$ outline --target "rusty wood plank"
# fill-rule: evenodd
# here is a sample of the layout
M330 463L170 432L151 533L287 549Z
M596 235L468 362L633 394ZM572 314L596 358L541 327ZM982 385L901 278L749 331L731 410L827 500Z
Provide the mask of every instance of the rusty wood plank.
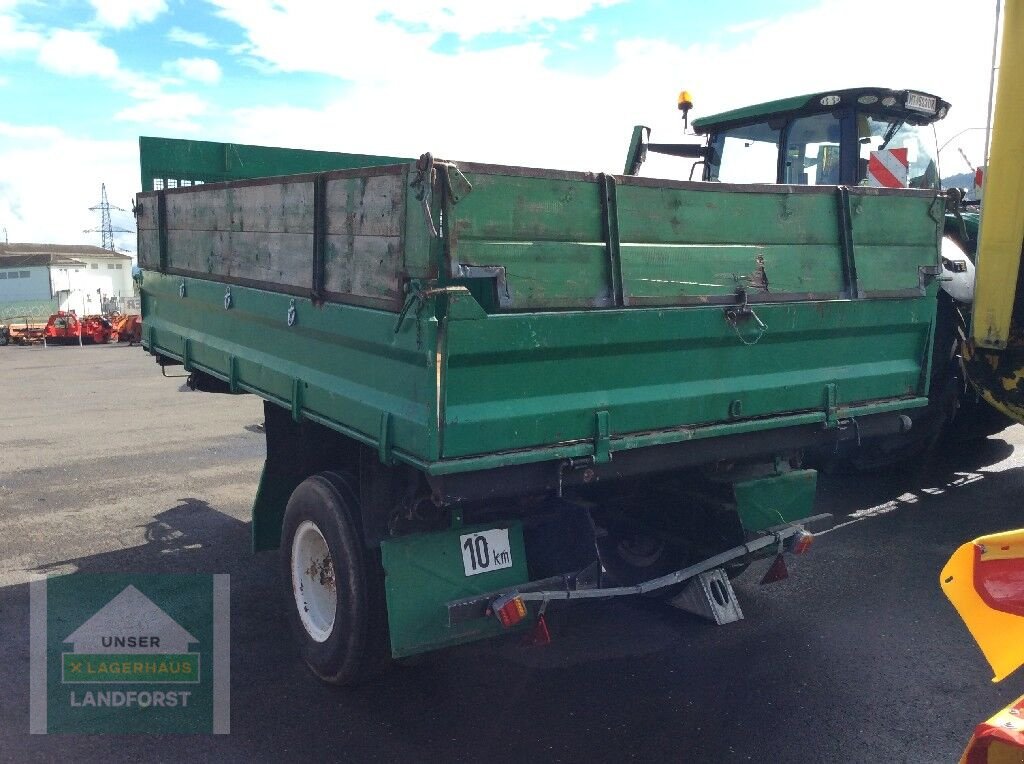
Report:
M234 231L177 230L169 233L168 264L170 268L196 274L264 282L308 289L312 279L312 233L277 233Z
M325 242L324 291L373 298L396 299L401 295L400 275L402 251L400 237L327 235Z

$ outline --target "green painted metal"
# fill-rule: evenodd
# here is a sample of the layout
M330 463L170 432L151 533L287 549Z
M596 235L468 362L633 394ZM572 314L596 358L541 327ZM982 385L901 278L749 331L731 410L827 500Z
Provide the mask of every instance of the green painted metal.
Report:
M709 132L719 125L728 123L758 120L782 113L802 109L822 94L808 94L745 106L692 120L691 124L695 132L702 134Z
M154 180L161 179L168 188L166 181L174 179L176 187L182 181L206 183L390 164L402 163L410 160L401 158L322 151L277 148L241 144L151 137L139 137L142 190L154 191Z
M254 552L272 550L280 547L281 534L285 510L291 494L302 480L301 476L296 476L293 472L279 469L277 465L270 460L265 460L252 510L252 523L251 534L252 548Z
M775 475L737 482L733 486L737 510L744 528L749 532L755 532L771 527L796 521L813 515L817 473L813 470L790 470Z
M381 544L382 562L386 575L386 592L392 655L400 658L447 646L498 635L507 632L495 618L479 619L451 626L444 603L471 596L514 587L529 581L521 524L515 523L468 527L459 527L440 532L418 534L383 540ZM511 567L469 576L465 575L462 553L462 536L495 528L508 528L512 562ZM528 617L524 625L533 619Z
M775 117L786 116L795 111L829 111L837 106L845 106L856 102L858 98L865 95L876 98L874 102L864 105L876 109L880 108L879 103L885 98L890 97L895 99L894 104L902 108L907 91L873 87L856 88L824 91L818 93L802 95L749 105L695 119L691 123L695 132L699 134L706 134L714 131L721 126L762 121ZM919 114L915 115L915 121L923 123L939 120L946 115L944 111L941 117L937 114L931 117ZM840 101L827 104L821 104L821 99L827 96L838 97ZM949 104L940 100L939 104L948 110Z
M751 300L843 297L849 290L840 231L840 204L849 197L852 245L857 262L857 288L867 295L920 289L922 268L935 268L938 229L934 194L880 195L876 189L851 188L841 197L832 188L784 187L752 193L749 187L616 179L611 203L605 181L586 176L510 176L491 169L465 172L475 189L466 199L445 209L450 228L447 258L462 265L502 265L511 311L643 305L704 304L711 298L733 298L739 288L749 290Z
M315 225L308 213L316 176L140 195L147 217L163 202L176 225L139 224L145 347L284 406L297 419L312 419L375 448L384 462L400 461L436 475L582 454L605 460L620 450L816 422L835 425L837 418L921 406L925 398L942 216L930 192L794 187L748 188L464 164L459 171L442 165L427 199L433 219L409 189L415 166L377 167L327 177L328 228L353 241L348 260L333 265L356 285L322 301L313 298ZM400 273L406 294L385 309L350 303L357 285L380 277L375 251ZM253 188L273 201L282 229L268 230L268 217L240 219L229 205ZM261 269L268 275L258 284L238 280L233 274ZM292 267L273 283L267 257ZM217 244L241 233L247 246ZM462 189L457 203L450 196L453 177ZM175 273L161 272L161 263L179 264ZM206 250L189 250L200 235ZM276 235L278 250L261 244ZM218 240L219 218L229 227ZM213 202L228 206L208 215Z

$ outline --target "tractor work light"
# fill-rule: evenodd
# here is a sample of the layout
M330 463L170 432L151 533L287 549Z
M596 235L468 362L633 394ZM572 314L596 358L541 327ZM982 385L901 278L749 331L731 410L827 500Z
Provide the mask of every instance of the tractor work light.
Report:
M510 593L497 598L492 604L491 609L494 615L505 628L510 628L523 620L528 612L525 603L519 595L515 593Z

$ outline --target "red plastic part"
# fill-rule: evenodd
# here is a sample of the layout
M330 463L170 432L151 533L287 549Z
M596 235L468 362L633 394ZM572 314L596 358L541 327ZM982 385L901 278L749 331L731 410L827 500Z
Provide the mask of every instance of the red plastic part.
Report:
M784 556L780 553L776 557L772 564L768 569L760 583L763 585L786 579L789 575Z

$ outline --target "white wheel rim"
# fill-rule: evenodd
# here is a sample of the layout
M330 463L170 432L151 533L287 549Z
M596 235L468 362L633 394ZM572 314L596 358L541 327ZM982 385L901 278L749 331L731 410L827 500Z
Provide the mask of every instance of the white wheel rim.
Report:
M293 538L291 553L291 579L296 608L302 623L310 637L317 642L325 642L333 631L337 607L337 590L334 566L325 538L314 522L306 520L299 525Z

